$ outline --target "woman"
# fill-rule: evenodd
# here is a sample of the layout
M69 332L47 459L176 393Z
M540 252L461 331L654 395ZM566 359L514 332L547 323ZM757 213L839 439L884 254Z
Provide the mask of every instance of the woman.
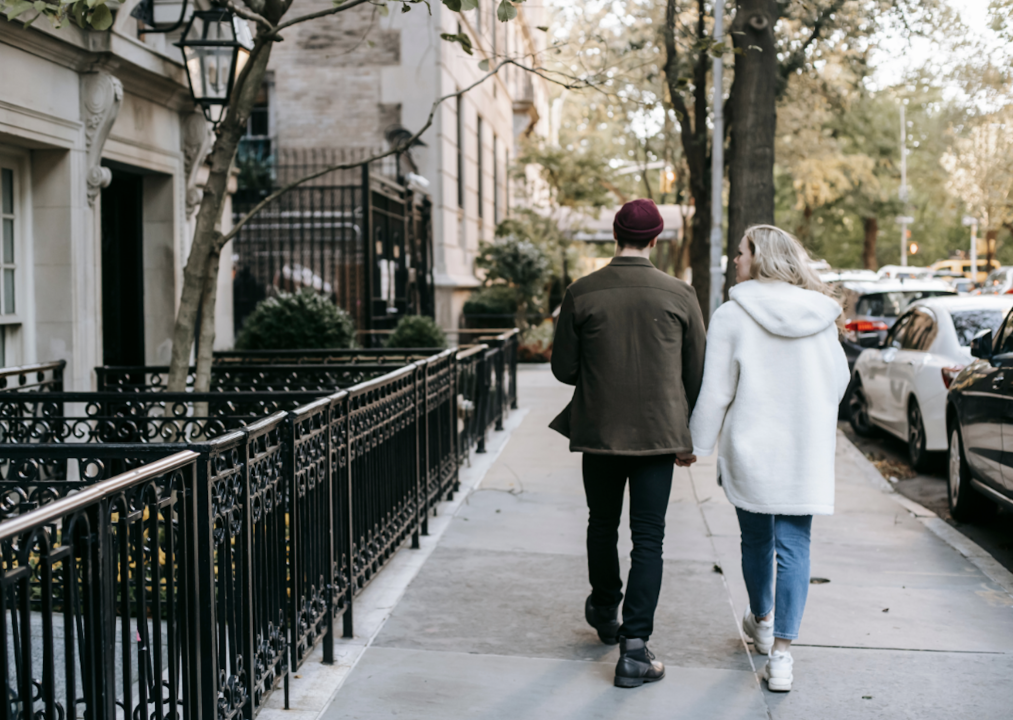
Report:
M730 299L714 313L709 328L702 388L690 422L695 455L711 455L720 435L718 454L719 482L737 511L741 533L742 567L749 598L742 627L758 652L769 655L763 674L771 691L790 691L793 678L790 643L797 638L809 586L809 550L812 515L833 514L835 457L838 407L849 381L847 362L838 337L841 307L812 269L807 253L795 238L774 226L758 225L746 230L735 259L737 284L730 290Z

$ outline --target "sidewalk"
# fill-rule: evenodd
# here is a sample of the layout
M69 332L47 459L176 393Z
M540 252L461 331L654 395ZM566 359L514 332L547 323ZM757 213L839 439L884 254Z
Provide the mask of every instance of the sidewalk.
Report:
M814 520L812 574L831 582L812 586L799 642L795 645L796 688L787 695L769 693L753 673L764 661L749 654L737 629L746 598L739 565L738 531L734 510L716 484L713 459L676 471L667 519L664 581L651 648L667 665L666 680L631 691L611 685L618 648L602 645L583 619L583 603L588 591L584 538L586 515L578 455L568 454L565 440L545 427L569 399L570 389L555 382L545 366L523 367L519 374L520 405L529 410L478 489L457 510L443 536L321 717L325 720L398 716L415 720L547 720L599 718L948 718L1009 718L1013 712L1013 597L869 480L864 458L841 438L838 460L837 515ZM629 558L629 531L623 529L620 552Z

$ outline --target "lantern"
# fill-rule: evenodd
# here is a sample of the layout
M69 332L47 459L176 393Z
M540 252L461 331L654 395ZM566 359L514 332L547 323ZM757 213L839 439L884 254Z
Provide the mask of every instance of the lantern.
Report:
M201 106L207 119L217 125L224 116L231 97L235 82L249 58L253 45L252 37L247 22L222 7L210 10L195 11L189 21L181 39L176 45L181 48L194 102Z

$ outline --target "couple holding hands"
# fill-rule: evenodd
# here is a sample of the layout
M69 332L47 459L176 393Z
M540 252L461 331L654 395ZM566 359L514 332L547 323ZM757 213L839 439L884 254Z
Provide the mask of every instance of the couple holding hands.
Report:
M686 467L717 449L718 481L737 512L741 533L742 567L749 600L741 626L758 653L769 656L762 673L771 691L789 691L793 681L792 640L797 638L808 592L810 531L813 515L833 514L837 409L849 381L848 365L838 338L841 306L810 266L809 255L795 238L774 226L753 226L746 231L735 258L737 282L706 328L694 290L687 284L654 268L648 257L663 229L663 220L652 200L626 202L614 219L616 255L608 266L573 283L566 293L556 327L551 370L559 381L575 386L572 402L549 426L570 438L570 451L583 453L583 479L589 511L587 547L591 591L584 614L604 643L621 645L614 684L632 688L664 678L664 665L647 649L662 582L665 520L675 465ZM617 540L627 480L633 548L625 595L620 574Z

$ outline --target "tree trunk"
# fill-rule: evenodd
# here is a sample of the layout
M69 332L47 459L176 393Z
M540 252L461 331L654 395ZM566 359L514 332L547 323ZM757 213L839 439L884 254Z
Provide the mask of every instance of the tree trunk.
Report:
M729 107L731 119L728 172L730 185L728 217L727 256L732 258L747 227L756 224L774 224L774 147L779 70L773 31L779 13L777 0L738 0L736 14L731 27L732 38L736 49L734 79L731 87ZM725 295L735 280L734 263L728 262L725 280Z
M994 260L998 233L996 229L988 229L986 232L986 272L990 273L993 269L992 265Z
M878 270L878 265L876 254L876 245L878 233L878 219L875 217L867 217L863 219L864 229L863 258L863 268L870 270Z
M184 270L183 286L173 334L173 342L167 391L185 391L191 351L195 337L195 325L203 294L208 266L220 225L230 172L240 140L245 130L248 118L263 80L274 41L258 38L243 73L237 81L232 101L221 125L210 156L210 171L197 217L195 234ZM210 366L202 369L210 377ZM213 322L214 306L210 307ZM203 371L199 366L198 375Z

